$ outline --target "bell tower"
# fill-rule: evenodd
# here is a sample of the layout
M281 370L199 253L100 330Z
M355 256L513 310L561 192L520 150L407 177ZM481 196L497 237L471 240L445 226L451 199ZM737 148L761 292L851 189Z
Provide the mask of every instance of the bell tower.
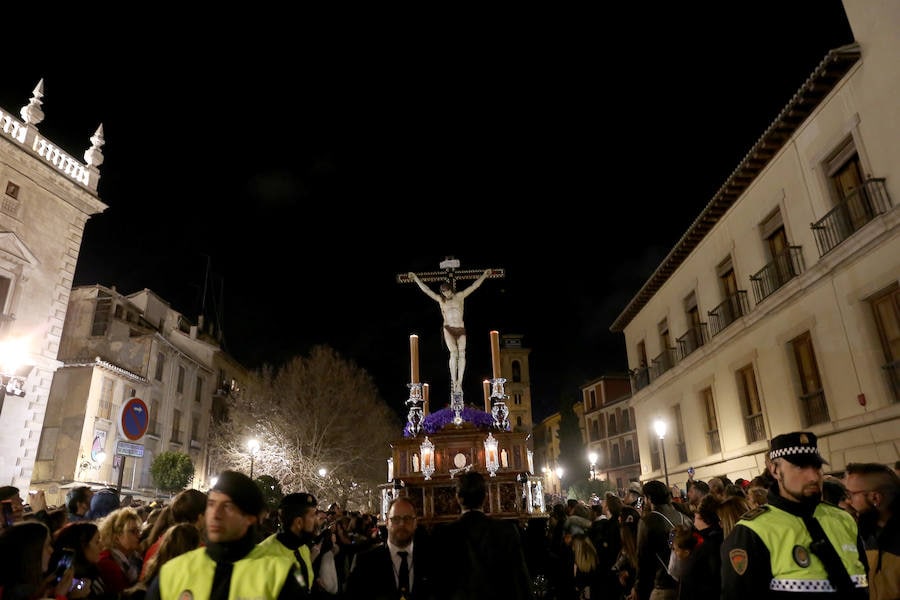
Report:
M530 349L523 347L523 335L517 334L502 334L500 341L500 352L501 376L506 380L505 391L508 396L506 404L509 410L510 429L514 431L531 433L533 429L533 420L529 362Z

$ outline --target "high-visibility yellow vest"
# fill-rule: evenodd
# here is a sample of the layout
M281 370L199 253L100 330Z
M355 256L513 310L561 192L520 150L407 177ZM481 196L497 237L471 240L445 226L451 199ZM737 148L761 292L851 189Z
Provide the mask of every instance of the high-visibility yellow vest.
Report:
M277 538L277 534L272 534L257 545L267 553L271 553L275 555L290 558L299 568L301 565L293 551L280 542ZM303 544L298 547L298 552L302 560L303 570L303 574L306 579L306 583L305 587L312 590L313 572L310 550L307 545Z
M829 581L826 568L820 559L809 550L812 538L802 518L780 509L773 505L767 505L767 510L759 512L753 519L741 519L737 525L749 528L758 535L769 551L773 578L770 584L770 590L806 592L829 592L836 591ZM814 512L814 517L818 520L857 588L868 586L865 568L859 558L859 549L857 545L857 526L851 515L842 509L825 503L819 503Z
M288 576L295 568L294 561L265 552L257 546L248 555L234 563L228 596L229 600L275 600L279 595ZM216 564L206 553L206 548L198 548L170 560L161 567L159 578L159 587L162 600L182 600L187 597L196 600L207 600L211 593Z

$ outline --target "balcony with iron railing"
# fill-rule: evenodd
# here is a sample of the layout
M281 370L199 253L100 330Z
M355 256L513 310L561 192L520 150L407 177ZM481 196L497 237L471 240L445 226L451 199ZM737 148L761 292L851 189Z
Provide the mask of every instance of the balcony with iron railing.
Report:
M800 401L803 411L804 421L804 428L816 424L829 422L830 418L823 390L818 390L801 396Z
M877 216L887 211L893 205L886 188L884 178L870 178L859 187L847 195L845 199L828 212L822 219L810 225L815 237L820 258L826 254Z
M749 314L749 306L746 290L739 290L734 294L729 296L721 303L712 310L708 312L710 324L711 335L715 336L739 318Z
M790 280L803 272L804 268L801 246L790 246L774 257L772 261L755 274L750 277L754 292L755 300L757 304L776 291Z
M889 388L893 394L892 398L893 402L900 402L900 358L882 366L882 369L885 374Z
M709 431L706 432L707 446L710 453L717 453L721 451L721 447L719 433L717 429Z
M687 458L686 443L682 441L677 441L675 444L678 458L681 463L687 462Z
M762 412L744 416L747 438L750 443L766 439L763 417Z
M651 379L655 379L676 365L676 350L674 347L670 347L663 350L664 351L651 360L650 373Z
M677 349L677 360L681 361L709 340L708 329L706 323L700 323L691 327L681 336L676 339Z
M638 391L650 385L650 376L649 367L641 367L634 370L631 373L632 384L634 391Z

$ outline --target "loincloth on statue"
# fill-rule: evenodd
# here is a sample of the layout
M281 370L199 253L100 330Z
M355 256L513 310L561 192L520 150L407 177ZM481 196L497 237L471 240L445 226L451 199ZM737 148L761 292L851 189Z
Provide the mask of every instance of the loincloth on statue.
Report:
M444 326L445 331L451 335L454 339L458 339L461 336L466 334L465 327L458 327L448 326Z

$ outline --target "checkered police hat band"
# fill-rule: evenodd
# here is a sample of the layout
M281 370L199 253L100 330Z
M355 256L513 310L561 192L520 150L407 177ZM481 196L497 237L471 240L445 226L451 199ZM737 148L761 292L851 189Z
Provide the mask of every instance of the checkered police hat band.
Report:
M811 446L793 446L785 448L771 451L770 456L771 459L796 455L813 455L817 457L820 457L817 447Z

